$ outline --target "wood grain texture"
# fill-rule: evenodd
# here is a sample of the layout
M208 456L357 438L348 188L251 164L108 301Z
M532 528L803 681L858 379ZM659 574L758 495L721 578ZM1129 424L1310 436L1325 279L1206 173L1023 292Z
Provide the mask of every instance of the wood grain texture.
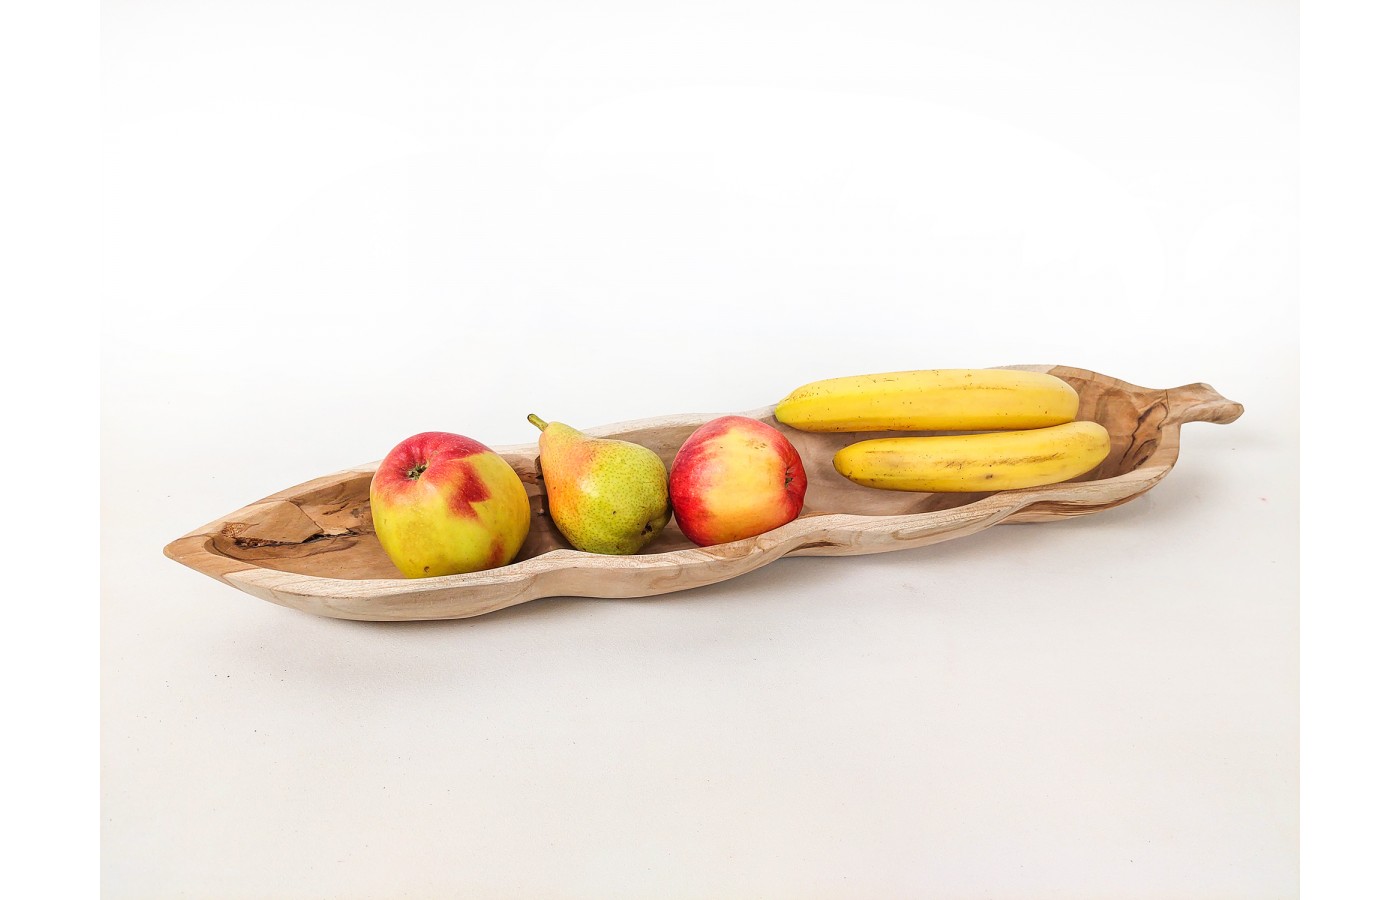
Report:
M819 434L796 431L775 421L772 407L742 413L779 428L800 452L810 483L800 518L755 538L704 548L696 547L673 523L639 555L622 557L588 554L570 548L545 514L538 473L538 449L534 443L495 448L522 478L532 505L532 529L515 563L478 573L404 580L376 541L367 492L378 461L316 479L262 499L173 541L164 550L168 557L266 601L319 615L374 621L462 618L486 613L546 596L640 597L667 593L734 578L784 556L869 554L923 546L960 537L1003 522L1044 522L1111 509L1143 494L1163 479L1177 461L1181 424L1192 421L1231 423L1244 409L1201 383L1169 389L1144 388L1086 370L1059 366L1008 366L1050 373L1069 382L1081 396L1078 418L1100 422L1113 437L1109 456L1094 470L1071 481L1049 486L981 494L925 494L877 490L853 484L835 472L830 460L837 449L853 442L894 433ZM654 449L669 467L681 443L699 426L719 415L699 414L663 417L589 429L588 434L630 440Z

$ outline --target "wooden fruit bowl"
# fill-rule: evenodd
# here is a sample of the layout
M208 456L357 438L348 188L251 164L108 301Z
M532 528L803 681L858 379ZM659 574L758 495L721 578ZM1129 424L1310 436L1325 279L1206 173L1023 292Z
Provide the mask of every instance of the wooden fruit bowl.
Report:
M1180 424L1192 421L1233 422L1244 410L1203 383L1168 389L1147 389L1089 371L1059 366L1009 367L1050 373L1069 382L1081 395L1078 417L1103 423L1113 437L1110 453L1100 467L1071 481L1043 487L974 494L908 493L867 488L847 481L832 468L831 457L843 445L889 433L821 434L796 431L774 421L772 407L743 413L778 427L800 452L810 483L801 517L777 529L749 539L701 549L686 539L673 521L641 555L616 557L572 550L544 511L534 443L495 448L522 477L535 514L530 534L515 563L482 572L420 579L403 579L376 541L367 494L377 462L325 476L271 495L173 541L165 549L166 556L264 600L314 614L356 620L421 620L471 617L546 596L641 597L687 589L736 577L787 555L856 555L918 547L968 535L1001 522L1046 522L1110 509L1143 494L1164 478L1178 459ZM589 435L627 439L654 449L669 466L683 440L715 414L659 417L588 430Z

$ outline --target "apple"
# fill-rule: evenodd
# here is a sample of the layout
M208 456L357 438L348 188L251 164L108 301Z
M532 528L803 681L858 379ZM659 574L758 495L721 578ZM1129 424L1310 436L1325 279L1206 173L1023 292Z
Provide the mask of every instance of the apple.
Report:
M461 435L442 432L426 432L409 437L395 446L379 465L370 484L371 513L378 539L393 563L408 578L467 573L500 566L511 562L523 544L531 523L531 508L522 482L509 463L481 443Z
M802 508L808 481L798 452L782 433L764 422L744 416L726 416L713 420L694 431L680 447L671 468L669 487L674 517L684 536L702 547L750 537L772 530L796 518Z

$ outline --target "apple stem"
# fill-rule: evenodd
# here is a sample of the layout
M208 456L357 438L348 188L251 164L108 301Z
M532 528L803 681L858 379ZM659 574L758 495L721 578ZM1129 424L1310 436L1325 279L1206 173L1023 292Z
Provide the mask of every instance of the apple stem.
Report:
M547 423L538 416L532 413L528 415L528 421L542 431L544 431L547 427Z

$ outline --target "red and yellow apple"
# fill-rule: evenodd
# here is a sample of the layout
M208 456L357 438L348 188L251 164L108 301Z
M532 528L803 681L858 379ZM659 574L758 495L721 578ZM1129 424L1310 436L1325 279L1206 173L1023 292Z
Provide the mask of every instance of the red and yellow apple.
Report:
M384 458L373 477L370 488L371 513L379 541L395 566L407 577L415 578L472 572L508 564L520 550L530 527L531 511L524 486L515 471L502 457L471 438L445 432L425 432L403 440Z
M808 481L798 452L783 434L768 424L749 417L727 416L713 420L698 429L680 446L670 471L669 488L674 517L683 534L697 545L706 546L742 539L772 530L796 518L802 508Z

